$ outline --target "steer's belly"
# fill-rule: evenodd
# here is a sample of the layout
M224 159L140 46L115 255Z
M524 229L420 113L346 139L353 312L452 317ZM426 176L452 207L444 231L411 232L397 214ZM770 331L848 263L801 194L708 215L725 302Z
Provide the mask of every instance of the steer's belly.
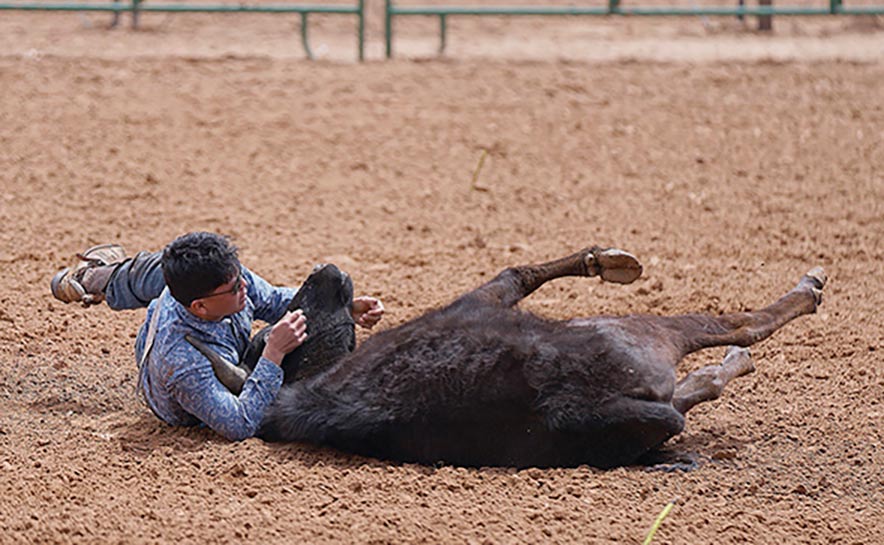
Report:
M571 435L549 430L543 422L530 412L513 407L511 414L504 416L498 412L494 417L452 418L441 416L417 419L411 422L392 425L366 437L353 440L332 441L333 445L343 449L382 459L428 464L446 464L471 467L494 466L521 467L575 466L586 462L586 450L582 445L578 446Z

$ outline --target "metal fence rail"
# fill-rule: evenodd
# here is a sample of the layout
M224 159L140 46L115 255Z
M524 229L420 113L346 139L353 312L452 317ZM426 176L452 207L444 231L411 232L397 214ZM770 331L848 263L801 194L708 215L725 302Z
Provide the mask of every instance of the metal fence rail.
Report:
M844 6L841 0L829 0L828 7L812 8L800 6L779 6L761 5L753 7L739 6L716 6L683 8L671 6L622 6L619 0L607 0L607 5L590 7L570 6L451 6L421 5L395 6L393 0L385 0L385 29L386 57L391 58L393 54L393 18L400 16L431 16L439 18L440 39L439 54L444 53L447 43L447 17L452 16L609 16L613 15L628 16L730 16L739 17L750 16L769 17L777 15L802 16L835 15L884 15L884 5L849 7Z
M312 60L314 56L309 45L308 18L310 13L327 14L340 14L355 15L357 19L358 56L360 61L364 60L365 24L364 0L358 0L357 5L300 5L278 4L166 4L146 3L142 0L130 0L130 2L96 3L29 2L25 3L0 3L0 10L39 11L110 12L114 14L114 25L120 13L127 12L132 13L132 27L137 28L139 15L143 12L184 13L298 13L301 19L301 39L307 57Z

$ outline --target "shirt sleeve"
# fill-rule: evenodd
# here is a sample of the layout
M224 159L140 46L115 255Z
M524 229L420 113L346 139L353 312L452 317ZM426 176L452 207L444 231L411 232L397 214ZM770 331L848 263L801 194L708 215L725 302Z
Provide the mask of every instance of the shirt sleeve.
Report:
M189 345L181 344L166 357L187 360L185 364L176 366L179 370L170 379L170 390L175 399L183 409L229 440L237 441L252 437L258 429L268 406L274 401L283 381L283 373L280 367L262 357L245 383L239 397L232 394L216 377L209 361Z
M255 306L254 317L269 323L273 323L279 320L285 313L289 303L297 292L297 288L279 287L273 286L262 278L243 266L243 275L246 279L248 284L248 295Z

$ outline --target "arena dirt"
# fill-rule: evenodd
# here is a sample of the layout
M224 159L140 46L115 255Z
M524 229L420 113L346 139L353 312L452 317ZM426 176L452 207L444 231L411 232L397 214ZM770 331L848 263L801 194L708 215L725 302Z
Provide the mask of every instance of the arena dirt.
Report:
M5 50L0 59L0 528L0 542L601 543L639 543L666 502L677 500L654 543L881 543L884 539L884 327L881 320L884 248L884 69L880 30L832 22L777 22L778 34L765 38L727 25L697 32L699 20L584 22L585 44L596 38L633 54L599 58L552 46L575 22L482 20L451 30L463 39L444 60L429 57L435 37L403 31L399 61L379 61L377 24L372 27L372 62L354 65L349 23L321 22L316 35L331 34L326 61L301 61L293 25L273 27L266 18L147 18L144 31L104 30L101 16L6 14L0 22ZM591 243L622 246L642 258L646 275L630 287L568 278L543 287L522 306L552 319L592 314L720 312L759 308L788 290L808 268L822 264L831 276L820 312L796 321L753 349L758 371L732 384L721 399L696 408L670 448L698 454L702 467L690 473L647 472L643 469L471 469L393 464L303 444L230 443L203 429L169 429L136 401L132 345L145 311L121 312L59 304L48 294L50 276L90 244L118 240L131 251L158 248L180 233L198 229L226 232L239 244L243 261L275 284L297 284L316 262L334 261L352 274L359 293L380 296L389 310L382 328L395 326L476 286L505 266L554 258ZM719 360L724 350L710 350L685 360L679 374ZM739 62L730 41L745 43L749 61ZM474 37L488 30L500 45ZM636 42L655 39L644 55Z

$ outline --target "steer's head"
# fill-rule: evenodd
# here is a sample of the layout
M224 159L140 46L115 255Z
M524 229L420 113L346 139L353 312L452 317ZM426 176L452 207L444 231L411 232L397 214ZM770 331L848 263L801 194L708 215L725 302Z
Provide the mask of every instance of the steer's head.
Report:
M283 359L283 367L286 382L311 376L327 368L355 348L355 338L354 323L351 312L353 293L353 285L349 276L332 264L316 265L311 274L299 289L289 306L289 310L302 309L307 319L307 340Z

